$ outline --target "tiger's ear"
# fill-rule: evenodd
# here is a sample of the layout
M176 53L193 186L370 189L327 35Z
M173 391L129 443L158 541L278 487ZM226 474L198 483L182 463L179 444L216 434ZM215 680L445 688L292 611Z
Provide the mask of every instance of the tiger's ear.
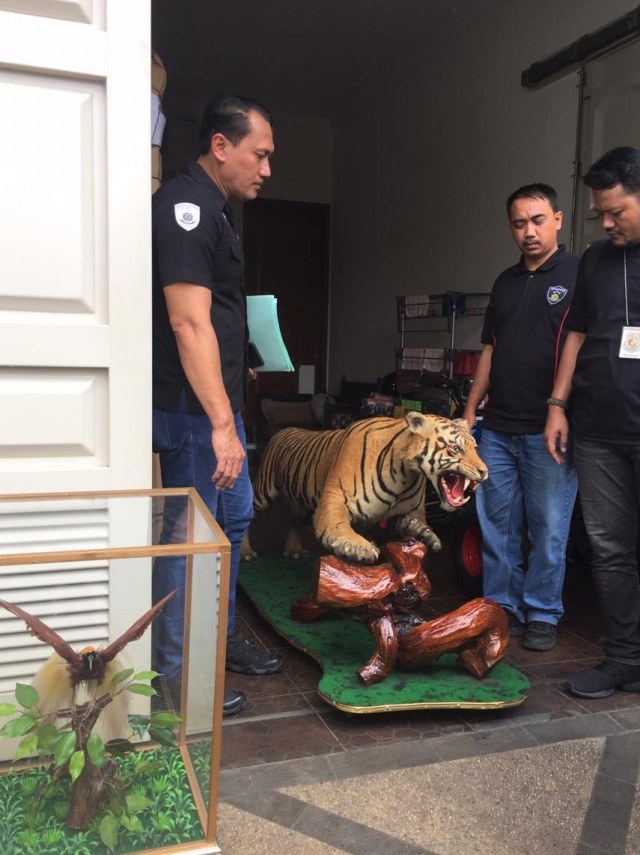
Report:
M410 431L423 437L428 437L435 431L436 425L435 419L424 414L414 411L409 411L406 415L406 421Z
M453 422L458 425L463 429L468 432L470 431L469 425L466 419L462 418L455 418L457 419L453 419Z

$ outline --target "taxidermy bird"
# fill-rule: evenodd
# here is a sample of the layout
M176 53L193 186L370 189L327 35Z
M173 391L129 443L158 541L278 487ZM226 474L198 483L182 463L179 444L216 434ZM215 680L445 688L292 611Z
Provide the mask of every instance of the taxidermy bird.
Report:
M32 683L40 698L38 709L43 714L54 713L83 701L80 690L84 690L85 698L94 700L102 694L111 692L111 679L125 668L117 657L129 643L140 638L165 605L175 594L175 589L146 612L120 636L108 646L99 649L89 646L77 652L56 632L41 620L14 604L0 599L0 605L25 622L31 634L52 647L55 651L36 673ZM119 692L105 708L100 718L105 741L126 735L128 728L127 722L128 704L127 692Z

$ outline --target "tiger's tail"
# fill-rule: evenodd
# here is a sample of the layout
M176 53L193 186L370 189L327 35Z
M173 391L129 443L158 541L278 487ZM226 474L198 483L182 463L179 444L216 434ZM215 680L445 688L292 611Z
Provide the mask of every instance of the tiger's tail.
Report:
M283 477L283 472L286 472L286 460L289 450L291 435L297 433L298 429L291 428L278 431L268 443L263 454L258 470L253 483L254 497L254 509L260 511L265 510L281 493Z

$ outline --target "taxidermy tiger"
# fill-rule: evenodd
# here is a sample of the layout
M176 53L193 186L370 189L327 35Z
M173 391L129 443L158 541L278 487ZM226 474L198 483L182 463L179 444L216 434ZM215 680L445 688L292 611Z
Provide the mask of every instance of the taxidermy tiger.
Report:
M325 549L345 559L373 563L379 558L380 548L354 529L364 530L383 520L393 520L400 536L411 536L426 543L435 552L441 548L440 540L428 525L425 516L425 496L428 480L434 485L444 510L455 511L468 501L469 492L487 477L487 468L478 455L475 441L463 420L450 420L439 416L408 412L405 418L378 417L355 422L347 428L320 432L296 428L284 429L275 434L266 447L254 483L254 508L261 511L279 497L288 503L295 521L300 522L312 512L316 537ZM304 555L296 529L288 537L284 554L289 557ZM241 554L245 561L256 557L246 535Z

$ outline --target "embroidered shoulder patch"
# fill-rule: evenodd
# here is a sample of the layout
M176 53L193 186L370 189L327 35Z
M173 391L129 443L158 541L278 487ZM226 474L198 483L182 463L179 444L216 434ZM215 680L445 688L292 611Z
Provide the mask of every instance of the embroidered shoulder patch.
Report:
M175 219L179 226L188 231L195 229L199 225L200 219L200 206L186 202L182 202L174 204Z
M566 288L562 286L552 286L548 288L546 297L547 301L550 305L554 305L560 302L564 299L568 292Z

